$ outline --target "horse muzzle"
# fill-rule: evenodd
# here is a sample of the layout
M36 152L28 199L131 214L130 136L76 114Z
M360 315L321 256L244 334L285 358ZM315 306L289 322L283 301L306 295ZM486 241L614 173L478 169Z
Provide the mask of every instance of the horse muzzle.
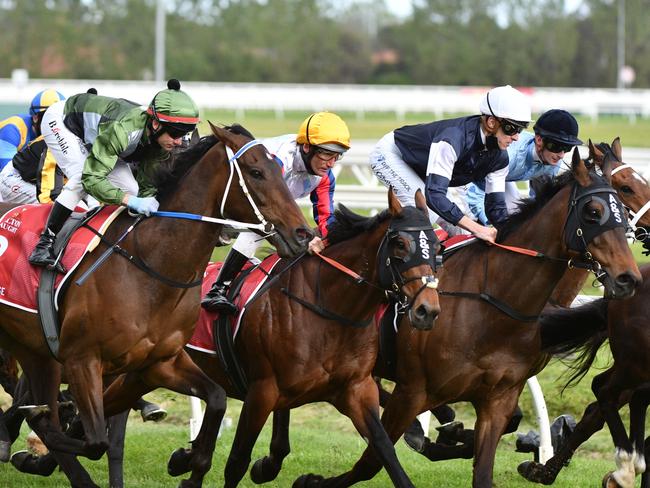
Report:
M629 298L633 296L637 287L641 284L641 277L631 272L625 272L620 274L614 279L608 274L603 278L602 282L605 287L605 298L612 299L622 299Z
M432 330L434 323L440 312L440 306L430 306L423 303L415 307L409 308L409 318L412 326L418 330Z

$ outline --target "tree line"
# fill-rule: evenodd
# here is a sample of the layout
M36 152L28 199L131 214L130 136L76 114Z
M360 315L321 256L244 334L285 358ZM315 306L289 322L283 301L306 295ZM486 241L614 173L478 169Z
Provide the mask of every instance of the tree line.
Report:
M166 0L166 75L194 81L459 85L495 85L507 83L520 86L616 87L618 0L583 0L576 11L568 13L563 0L413 0L413 11L407 17L392 16L382 1L359 0L349 2L314 0ZM14 68L28 69L31 78L148 79L153 78L156 0L0 0L0 77L9 77ZM634 68L637 76L632 88L650 87L650 3L646 0L625 0L625 41L626 63Z

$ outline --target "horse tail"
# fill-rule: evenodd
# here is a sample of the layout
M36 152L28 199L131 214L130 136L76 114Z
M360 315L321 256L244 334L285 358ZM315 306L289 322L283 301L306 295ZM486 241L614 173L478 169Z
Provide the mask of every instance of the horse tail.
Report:
M585 375L593 363L600 348L608 339L608 301L604 299L599 299L575 308L559 309L543 314L539 321L542 345L542 351L548 354L562 357L573 372L564 388L578 383Z

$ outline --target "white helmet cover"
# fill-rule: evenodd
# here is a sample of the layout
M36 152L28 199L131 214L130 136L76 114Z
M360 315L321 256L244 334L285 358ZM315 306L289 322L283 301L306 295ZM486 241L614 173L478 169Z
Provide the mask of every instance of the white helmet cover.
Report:
M494 88L486 93L479 104L480 113L486 115L491 115L498 118L502 118L518 122L529 123L532 117L530 104L528 98L522 93L509 85Z

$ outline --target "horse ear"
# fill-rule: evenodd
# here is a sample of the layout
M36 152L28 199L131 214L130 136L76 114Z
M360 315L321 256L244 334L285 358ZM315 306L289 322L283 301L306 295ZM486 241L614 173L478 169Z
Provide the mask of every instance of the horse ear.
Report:
M589 159L594 161L595 163L601 165L599 164L604 158L604 152L599 149L598 146L594 145L590 138L588 142L589 150Z
M227 145L233 149L234 143L231 136L231 133L223 128L216 126L209 121L208 122L212 132L215 137L220 141Z
M613 141L611 145L612 150L617 159L622 162L623 161L622 156L622 148L620 140L620 137L616 137Z
M200 141L200 136L198 130L199 129L194 129L190 138L189 145L192 146L196 144Z
M582 186L587 186L590 182L589 174L589 170L580 155L576 147L573 152L572 161L572 171L577 182ZM589 141L590 146L591 148L591 141Z
M401 203L395 195L392 186L389 189L388 194L389 210L392 215L396 215L402 212L402 207Z
M421 189L417 189L415 196L415 201L416 207L428 215L428 210L426 200L423 193Z

